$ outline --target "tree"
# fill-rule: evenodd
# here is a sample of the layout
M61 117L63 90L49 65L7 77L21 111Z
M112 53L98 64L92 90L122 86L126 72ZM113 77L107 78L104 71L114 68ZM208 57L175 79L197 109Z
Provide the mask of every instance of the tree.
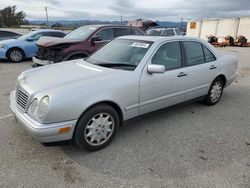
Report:
M52 28L59 28L63 27L63 25L59 23L56 23L52 25Z
M9 6L1 10L0 11L0 26L12 27L13 26L20 26L22 24L27 24L27 20L25 20L26 15L23 11L17 12L16 11L16 6Z

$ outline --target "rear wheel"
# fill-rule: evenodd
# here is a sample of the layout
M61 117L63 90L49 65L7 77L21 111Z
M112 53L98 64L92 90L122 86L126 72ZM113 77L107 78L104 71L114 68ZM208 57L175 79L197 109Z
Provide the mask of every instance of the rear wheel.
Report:
M224 87L224 83L222 79L220 78L216 78L211 85L208 93L205 100L204 101L205 104L210 105L214 105L218 103L222 95Z
M103 105L98 105L93 107L86 112L80 119L77 124L77 125L74 136L74 140L78 147L91 151L95 151L103 148L109 144L113 139L119 127L119 117L115 109L108 105L102 104Z
M24 54L22 50L18 48L12 48L14 49L10 49L7 54L7 56L9 60L9 61L14 62L21 62L23 60L24 56Z

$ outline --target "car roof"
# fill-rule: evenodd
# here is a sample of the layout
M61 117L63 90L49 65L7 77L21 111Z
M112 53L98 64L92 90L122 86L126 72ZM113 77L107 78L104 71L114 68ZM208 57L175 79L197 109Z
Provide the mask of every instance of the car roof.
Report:
M128 36L122 36L118 38L122 39L126 39L139 40L155 42L167 41L176 40L193 40L200 41L200 42L204 40L198 38L185 36L173 36L169 37L161 36L144 36L134 35L130 35Z
M130 26L115 24L95 24L91 25L86 25L81 27L93 27L97 29L101 28L110 27L121 27L128 28L139 29L144 30L142 28Z
M65 33L65 32L61 30L47 29L39 29L32 32L35 32L33 33L47 32L60 32Z
M163 29L179 29L181 28L169 27L153 27L155 28L150 28L147 30L155 30L160 29L158 30Z

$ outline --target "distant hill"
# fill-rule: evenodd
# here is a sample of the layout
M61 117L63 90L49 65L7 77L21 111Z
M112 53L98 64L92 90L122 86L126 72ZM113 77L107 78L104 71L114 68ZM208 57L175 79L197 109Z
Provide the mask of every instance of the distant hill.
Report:
M128 22L126 21L121 22L119 21L107 21L89 20L58 20L56 21L49 21L49 24L50 26L58 23L64 26L77 27L85 25L98 24L119 24L124 25ZM181 26L182 25L182 28L186 28L187 24L186 22L182 22L182 24L180 22L176 22L160 21L156 21L160 26L169 27L176 27L180 28ZM45 24L45 21L41 20L30 20L29 22L30 24L39 25Z

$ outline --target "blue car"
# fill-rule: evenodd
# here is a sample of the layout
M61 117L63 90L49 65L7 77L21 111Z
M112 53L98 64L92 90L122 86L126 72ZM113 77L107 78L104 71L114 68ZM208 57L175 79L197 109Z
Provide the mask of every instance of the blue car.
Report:
M19 37L16 39L12 39L0 41L0 59L3 59L8 60L12 62L19 62L26 58L32 58L35 54L38 49L36 43L39 38L45 36L58 37L63 38L66 34L65 32L57 30L45 29L41 29L35 31L29 32L29 33Z

